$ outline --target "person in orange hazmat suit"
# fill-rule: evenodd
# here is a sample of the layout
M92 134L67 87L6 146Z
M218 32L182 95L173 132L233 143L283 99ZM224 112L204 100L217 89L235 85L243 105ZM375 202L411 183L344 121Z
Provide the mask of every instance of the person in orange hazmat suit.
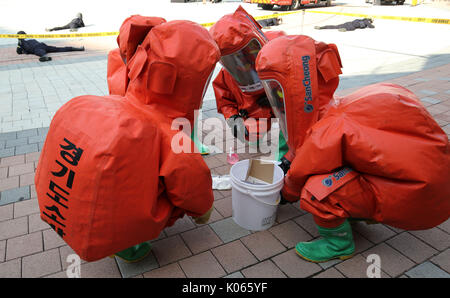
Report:
M87 261L94 261L157 237L163 229L185 215L191 216L199 223L205 223L211 214L213 199L211 172L199 154L192 153L194 144L189 136L194 120L194 110L199 108L216 63L220 57L220 51L206 29L191 21L171 21L154 26L127 61L127 76L129 80L125 95L95 96L86 95L74 98L60 108L52 120L36 171L35 182L41 216L81 258ZM149 252L149 247L139 247L126 253L129 262L137 260Z
M253 144L263 134L270 129L271 109L265 93L254 67L256 57L260 49L267 43L268 39L262 31L260 25L240 6L235 12L224 16L212 26L209 31L218 45L221 52L221 57L220 61L223 67L213 83L218 112L223 114L234 135L243 142L248 141ZM259 120L263 118L269 120L266 129L262 128L258 129Z
M300 208L313 214L321 239L310 242L301 242L296 245L296 253L308 261L321 262L336 258L343 259L351 257L355 249L349 218L370 220L406 230L428 229L436 226L447 220L450 214L450 185L447 180L450 169L450 157L449 142L446 135L412 92L398 85L383 83L366 86L345 97L338 99L324 109L324 114L319 121L314 121L318 116L315 98L323 92L316 78L320 73L325 81L335 76L333 62L314 59L314 42L310 37L298 35L278 38L268 43L260 52L256 61L256 69L289 145L291 165L285 177L282 193L285 199L292 202L300 200Z

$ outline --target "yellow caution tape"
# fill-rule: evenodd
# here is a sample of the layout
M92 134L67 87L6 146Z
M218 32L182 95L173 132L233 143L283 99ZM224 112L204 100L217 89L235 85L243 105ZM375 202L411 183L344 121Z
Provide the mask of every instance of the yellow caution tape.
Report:
M96 32L94 33L81 33L59 34L0 34L0 38L39 38L43 39L52 38L73 38L88 37L109 36L119 35L119 32Z
M312 13L330 14L339 15L350 16L366 18L374 18L378 19L395 20L414 22L434 23L437 24L450 24L450 19L431 18L409 17L393 16L373 15L363 14L349 13L339 12L325 11L311 10L306 11Z
M413 22L419 22L441 24L450 24L450 19L430 18L409 17L391 16L374 15L338 12L329 11L307 10L300 10L296 11L282 13L270 14L272 15L258 16L254 17L255 20L260 20L274 18L287 15L295 14L303 12L314 13L328 14L350 16L360 17L367 18L372 18L392 20L408 21ZM75 38L88 37L111 36L116 36L120 33L115 31L113 32L106 32L84 33L56 34L0 34L0 38L37 38L41 39L60 38ZM204 27L209 27L213 26L217 22L212 22L208 23L199 24Z

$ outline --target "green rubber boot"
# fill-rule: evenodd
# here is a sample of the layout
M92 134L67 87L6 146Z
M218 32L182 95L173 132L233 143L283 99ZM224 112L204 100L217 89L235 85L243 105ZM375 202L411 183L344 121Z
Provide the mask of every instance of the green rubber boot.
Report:
M353 254L355 250L351 227L347 219L343 224L335 228L326 228L318 226L319 234L323 237L321 239L310 242L300 242L295 247L297 254L306 260L313 262L325 262L337 258L343 260L350 258Z
M150 253L151 249L150 243L144 242L143 243L133 246L117 253L114 255L129 263L137 262L143 259Z
M287 153L289 149L285 139L280 129L279 136L279 141L277 155L276 153L275 159L278 161L280 161L283 156Z
M209 149L207 146L200 142L199 138L198 140L197 129L197 125L198 124L194 123L194 127L191 134L191 138L194 143L202 155L206 155L210 153Z

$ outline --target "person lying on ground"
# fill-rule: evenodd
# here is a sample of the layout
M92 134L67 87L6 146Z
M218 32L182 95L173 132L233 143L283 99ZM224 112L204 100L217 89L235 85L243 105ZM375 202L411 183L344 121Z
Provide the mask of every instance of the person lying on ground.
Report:
M19 38L17 48L16 50L17 54L33 54L39 56L39 62L43 62L52 60L52 58L47 56L47 53L61 52L76 51L83 51L85 50L84 46L80 47L62 47L50 46L42 42L40 42L34 39L27 39ZM19 34L26 34L23 30L16 33Z
M371 28L375 28L375 26L371 23L373 23L373 19L367 18L363 18L365 19L357 19L353 21L344 23L343 24L335 25L315 26L314 28L319 30L324 29L338 29L338 31L344 32L349 31L353 31L357 29Z
M70 31L76 31L79 29L77 28L85 27L85 25L82 18L82 14L81 13L77 13L76 18L71 21L71 22L64 26L51 28L47 28L44 30L49 31L56 31L61 30L70 29Z

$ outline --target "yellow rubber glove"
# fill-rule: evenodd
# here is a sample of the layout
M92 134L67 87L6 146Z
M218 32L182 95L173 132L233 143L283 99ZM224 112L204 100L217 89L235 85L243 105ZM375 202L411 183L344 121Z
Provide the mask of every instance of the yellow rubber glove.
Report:
M211 207L206 213L199 217L197 217L193 218L195 223L198 224L205 224L209 221L211 214L213 210L213 207Z

